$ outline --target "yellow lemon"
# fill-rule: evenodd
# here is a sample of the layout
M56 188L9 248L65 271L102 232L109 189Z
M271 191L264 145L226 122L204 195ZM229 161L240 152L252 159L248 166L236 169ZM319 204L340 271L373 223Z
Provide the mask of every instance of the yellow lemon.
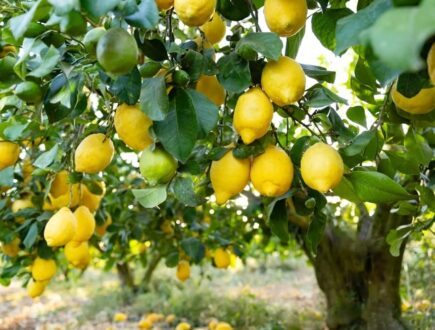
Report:
M20 250L19 246L21 242L21 240L17 237L10 241L12 242L5 244L4 242L1 246L1 249L4 255L11 257L16 257L18 254Z
M31 200L29 199L18 199L20 200L15 200L12 204L12 205L11 209L14 214L23 209L29 208L33 208L34 206ZM16 217L16 222L21 224L24 223L25 219L24 217Z
M181 322L183 323L179 323L176 327L175 330L189 330L191 329L191 325L185 322Z
M302 29L306 21L308 10L306 0L266 0L264 6L264 13L267 25L271 31L276 33L282 37L289 37L294 35Z
M189 262L185 260L180 260L177 267L176 275L179 280L183 282L190 278L190 266Z
M216 326L215 330L233 330L232 326L229 324L225 322L219 322Z
M218 324L218 321L214 319L210 321L208 325L209 330L215 330Z
M156 0L156 3L160 11L167 10L171 9L172 8L174 4L174 0Z
M430 112L435 109L435 87L421 89L419 93L413 97L408 98L398 92L397 87L397 81L393 86L391 93L392 99L396 106L402 110L409 113L418 115L419 114L425 114Z
M149 133L149 128L152 124L152 121L140 110L139 106L131 106L126 104L122 104L117 108L114 120L114 124L116 131L120 138L126 145L135 150L140 151L144 149L154 142Z
M289 190L292 182L293 181L294 171L293 165L290 158L284 150L276 146L269 146L264 153L256 157L253 161L250 175L252 183L256 190L265 196L272 197L280 196Z
M128 317L127 314L118 312L119 313L115 313L113 320L116 322L121 322L126 321Z
M110 214L108 214L106 219L103 225L97 226L96 227L95 231L98 235L103 236L104 236L106 232L108 227L112 224L112 218Z
M215 11L216 5L217 0L174 0L174 6L175 10L179 18L185 25L193 27L197 27L202 25L206 23L211 17Z
M201 30L204 34L206 39L212 44L216 44L220 42L224 37L226 33L226 27L224 22L221 17L218 13L215 13L211 19L206 23L200 27Z
M165 320L168 324L171 324L175 322L176 318L177 317L173 314L169 314L169 316L168 314Z
M69 208L63 207L56 213L50 218L45 227L44 232L44 237L47 243L47 245L53 247L62 246L71 241L75 234L76 230L76 220L74 215Z
M80 205L83 205L87 207L91 212L95 212L100 206L100 204L104 196L105 192L105 183L102 181L96 181L97 185L101 187L102 193L101 195L94 194L90 192L90 191L85 184L81 184L80 187Z
M215 105L220 106L224 103L226 94L224 89L219 82L216 76L211 76L203 75L197 80L196 90L203 94L212 101Z
M111 162L114 154L114 149L113 142L103 134L99 133L95 134L92 134L88 136L80 143L75 152L75 169L77 172L90 173L90 174L97 173L104 170Z
M66 244L64 250L64 254L69 263L73 266L81 269L86 267L90 261L90 254L88 242L79 242L71 241Z
M153 325L152 324L149 320L145 319L141 319L143 320L140 320L138 324L138 328L141 329L147 330L152 329Z
M212 162L210 172L210 180L215 193L217 203L222 204L242 191L249 182L250 164L250 159L238 159L234 157L232 150L230 150L219 160Z
M164 320L164 316L163 314L155 313L151 313L147 315L146 320L150 321L151 323L152 324L163 321Z
M38 281L30 280L28 284L27 289L28 294L31 298L35 298L41 296L45 290L46 287L48 283L48 281Z
M0 48L0 59L1 59L5 57L9 54L12 53L16 53L17 51L16 47L11 45L7 45Z
M68 193L70 188L69 177L69 173L65 170L61 170L63 171L58 172L55 177L53 181L50 189L50 193L55 197L59 197L60 196Z
M166 220L161 224L160 228L164 234L165 233L168 236L172 236L174 234L174 230L173 228L170 220Z
M81 242L88 241L92 236L95 230L96 225L94 216L86 206L80 206L75 210L74 215L76 219L76 229L75 234L72 240L76 242Z
M322 193L326 193L330 189L336 187L340 182L344 173L344 165L340 154L332 147L324 143L319 142L307 149L303 155L301 161L301 173L303 180L309 187Z
M52 259L45 259L38 257L34 260L34 261L31 268L32 276L34 280L39 281L47 281L51 279L55 274L57 270L56 262Z
M435 43L434 43L431 48L428 54L427 61L428 70L429 76L431 79L433 85L435 85Z
M226 250L222 248L219 248L215 251L214 256L214 262L217 268L226 268L230 265L231 261L230 255Z
M273 115L273 106L269 99L266 95L259 87L255 87L240 96L237 102L234 113L233 124L235 129L240 135L245 144L249 144L258 139L264 136L267 132L271 123Z
M74 184L72 185L69 181L69 173L65 170L64 170L57 173L53 181L48 195L46 200L44 200L43 209L47 211L52 211L57 210L63 207L74 207L78 205L79 199L79 184Z
M204 51L204 50L213 48L213 46L209 41L205 39L200 36L199 36L192 40L194 41L197 46L197 50L200 52ZM214 53L212 57L214 61L215 59L215 55Z
M301 99L305 91L306 79L305 74L301 66L297 62L290 58L285 56L281 56L278 61L269 61L263 70L261 79L262 87L265 92L274 103L280 106L284 106L289 105Z
M14 165L18 161L20 152L20 148L18 144L11 142L4 141L0 141L0 171L10 166Z

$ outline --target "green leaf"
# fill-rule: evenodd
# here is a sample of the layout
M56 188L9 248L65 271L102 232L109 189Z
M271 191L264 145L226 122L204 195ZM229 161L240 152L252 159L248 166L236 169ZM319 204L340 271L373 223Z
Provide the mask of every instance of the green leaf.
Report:
M59 148L57 144L49 150L43 153L34 161L33 165L36 167L43 169L47 167L53 163L56 158L58 151Z
M350 107L347 111L347 117L352 121L362 126L367 127L367 124L365 112L364 108L361 106L353 106L355 107Z
M429 38L435 34L435 2L432 0L426 0L418 7L401 7L392 9L384 13L366 33L365 36L370 43L376 56L384 63L390 67L402 71L416 71L425 67L425 63L420 55L422 47Z
M20 39L24 34L27 30L30 24L34 18L39 8L47 4L46 0L39 0L34 3L30 10L24 14L18 16L12 17L9 21L9 25L13 35L16 40Z
M394 150L389 151L385 151L385 152L391 161L393 167L402 173L411 175L415 174L419 174L420 172L419 164L416 158L412 155L402 150Z
M52 72L59 62L61 56L58 50L52 45L42 57L40 65L29 73L28 76L32 76L38 78L40 78L45 76Z
M143 207L148 208L153 208L159 205L164 202L167 198L167 193L165 184L160 186L157 186L152 188L140 189L133 189L132 192L135 198Z
M389 232L386 238L386 242L390 245L390 252L392 256L397 257L400 255L400 250L403 242L412 232L412 228L411 226L407 226L399 229L394 229Z
M354 13L350 9L346 8L333 9L331 8L322 13L323 12L318 12L313 15L312 20L312 28L313 32L325 48L334 51L336 46L336 42L335 37L337 22L340 19Z
M80 0L82 8L86 11L92 16L98 17L106 14L110 11L114 9L121 1L122 0L107 0L103 1L87 0Z
M165 46L162 41L158 39L154 39L150 40L145 39L139 46L145 56L155 61L159 62L168 59L168 55Z
M310 144L310 137L308 136L304 136L299 138L295 141L293 146L290 152L290 155L293 163L298 166L300 165L301 159L303 154Z
M125 18L126 22L132 26L145 29L150 30L155 28L159 20L159 11L156 4L155 0L142 0L138 6L138 11L126 17Z
M306 75L320 82L324 82L334 83L336 75L337 74L333 71L329 71L323 67L303 64L301 65Z
M141 109L150 119L154 121L158 121L163 120L166 116L169 110L169 102L166 90L166 86L164 77L156 77L154 78L148 78L143 80L141 90L140 99L140 103Z
M201 204L205 201L195 194L194 185L191 177L183 177L177 176L174 181L173 188L175 196L180 202L188 206L194 207Z
M433 150L427 142L424 137L416 133L413 128L409 128L409 129L405 137L404 144L407 150L412 156L414 158L422 165L427 166L432 159L434 154Z
M181 241L180 244L182 248L185 252L193 261L198 262L202 260L205 256L205 247L198 238L191 237L190 238L186 238Z
M14 184L14 168L15 167L11 166L0 171L0 187L4 187L13 186Z
M244 57L245 52L249 53L253 51L264 56L269 59L278 60L282 53L283 44L281 40L277 34L269 32L264 32L262 33L250 33L244 37L237 43L236 48L236 53L243 57Z
M411 98L417 95L421 90L421 89L431 87L431 83L428 75L427 70L423 70L419 72L406 72L400 75L397 81L397 91L404 96L408 98Z
M354 14L341 19L337 22L336 33L336 46L335 53L338 55L350 47L356 45L361 44L362 41L360 37L361 32L368 28L386 11L392 7L391 0L377 0L370 5ZM380 36L384 36L384 31L382 31ZM396 21L396 25L400 26L397 22L401 21Z
M173 268L177 266L179 261L179 253L180 252L176 251L168 254L165 259L165 265L169 268Z
M420 198L420 203L423 205L427 205L429 209L433 212L435 212L435 194L433 190L427 187L422 186L418 185L416 188L419 194Z
M195 145L198 134L198 124L195 109L192 100L184 89L177 89L173 99L171 100L170 107L171 110L163 121L155 122L154 125L154 131L166 150L172 154L176 158L182 162L185 162L189 157Z
M193 106L195 110L198 121L198 129L199 137L204 137L211 131L216 127L219 117L219 110L217 106L212 102L203 94L192 89L187 89L186 91L191 99Z
M35 243L38 236L38 227L37 223L33 223L30 227L23 242L24 246L28 249L30 249L34 244Z
M286 242L289 240L289 228L288 230L289 217L286 204L286 199L280 199L269 205L269 226L273 234L275 234L281 241Z
M235 149L233 149L233 154L235 158L241 159L245 159L252 156L254 157L262 153L264 153L265 149L261 142L257 140L257 141L254 142L248 145L242 144L237 145Z
M358 197L364 202L381 203L392 203L401 200L409 200L415 197L410 195L403 187L387 176L381 173L368 171L354 171L346 176L352 184Z
M305 34L305 25L299 32L291 37L288 37L286 43L285 55L288 57L295 59L297 55L302 42L303 38Z
M346 199L352 202L357 203L361 202L361 201L357 195L353 186L351 182L345 177L344 176L341 180L339 185L333 189L333 192L338 196L344 199Z
M205 64L205 57L200 53L192 50L188 50L184 57L183 57L181 61L183 69L187 72L192 80L198 80L202 73L203 73Z
M129 104L130 105L134 105L138 102L141 92L141 76L138 69L134 68L129 74L117 77L116 79L110 87L110 91L118 98L120 102Z
M251 75L249 66L249 62L243 59L233 52L232 54L224 56L220 58L217 64L219 69L218 80L226 90L232 93L241 93L250 86L251 82Z
M308 101L305 104L310 107L319 108L325 107L334 103L340 103L347 104L347 101L334 93L325 87L319 84L316 84L307 91L307 97Z
M344 155L349 157L354 156L360 154L364 154L369 144L376 135L376 131L365 131L354 138L354 139L349 146L348 146L343 149L343 153Z
M3 134L6 139L12 141L14 141L21 138L23 133L29 125L31 123L19 123L15 122L10 125L4 129Z
M323 238L326 225L327 218L323 213L319 212L315 212L309 225L305 238L306 245L309 251L314 255L317 253L317 249L318 245Z

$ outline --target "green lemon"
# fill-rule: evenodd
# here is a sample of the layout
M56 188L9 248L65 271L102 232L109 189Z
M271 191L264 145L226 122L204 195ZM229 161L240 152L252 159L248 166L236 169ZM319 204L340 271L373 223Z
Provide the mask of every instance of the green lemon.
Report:
M107 33L102 36L98 42L97 47L97 60L107 73L114 75L121 75L129 73L138 63L138 47L136 41L132 35L131 35L125 30L121 28L114 28L107 31Z
M97 27L87 32L83 40L83 43L89 55L95 56L96 52L97 44L99 40L106 32L106 30L102 27Z
M145 78L149 78L152 77L159 72L159 71L162 67L160 63L158 62L147 62L140 66L139 71L141 75L141 77Z
M15 91L15 95L27 103L37 103L41 101L42 97L42 91L39 85L36 83L32 81L26 81L17 85Z
M169 182L176 173L177 165L177 161L167 152L164 149L157 147L153 150L149 147L142 152L140 160L140 170L142 175L148 184L152 186L159 184L165 183Z

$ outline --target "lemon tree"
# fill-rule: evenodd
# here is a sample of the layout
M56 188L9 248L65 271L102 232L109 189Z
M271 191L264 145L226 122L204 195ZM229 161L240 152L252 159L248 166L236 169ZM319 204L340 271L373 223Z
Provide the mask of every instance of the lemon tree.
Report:
M249 257L278 252L284 257L299 248L311 262L327 301L327 324L329 328L405 329L400 313L400 269L407 241L425 237L433 224L435 208L433 161L435 105L434 62L435 9L432 1L359 1L356 8L346 1L264 0L82 1L12 0L0 4L0 284L5 285L20 279L33 299L41 295L60 272L70 271L78 275L91 266L106 270L116 269L124 285L134 291L145 290L158 264L171 268L175 279L185 283L193 276L192 268L207 265L224 270ZM346 85L341 84L327 63L308 63L299 49L315 36L326 51L351 59L349 67L344 67ZM139 283L133 271L139 266L144 268L144 276ZM309 49L317 53L319 45Z

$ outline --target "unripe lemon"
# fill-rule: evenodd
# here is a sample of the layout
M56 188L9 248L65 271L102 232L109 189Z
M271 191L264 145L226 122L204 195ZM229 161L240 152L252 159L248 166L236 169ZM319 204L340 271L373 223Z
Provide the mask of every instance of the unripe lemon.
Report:
M29 199L18 199L20 200L15 200L12 204L12 205L11 209L14 214L23 209L29 208L33 208L34 206L31 200ZM24 223L25 219L24 217L16 217L16 222L21 224Z
M303 180L307 186L322 193L326 193L330 189L332 189L337 186L340 182L344 173L344 165L340 154L332 147L324 143L319 142L307 149L303 155L301 161L301 173Z
M175 329L176 330L189 330L191 329L191 325L185 322L181 322L183 323L179 323Z
M103 225L97 226L96 227L95 231L98 235L103 236L104 236L106 232L108 227L112 224L112 218L110 214L108 214L106 219Z
M179 18L185 25L193 27L197 27L203 25L210 19L214 12L216 7L216 0L174 0L174 6L175 10Z
M48 281L38 281L30 280L29 284L28 282L27 290L28 294L32 299L38 297L42 295L48 283Z
M177 266L177 268L176 275L178 279L179 280L183 282L190 278L190 266L189 262L185 260L180 260Z
M10 166L15 165L15 164L19 158L20 150L20 148L18 144L11 142L4 141L0 141L0 171Z
M99 39L107 32L105 28L103 27L96 27L87 32L83 39L83 43L89 55L94 56L96 55L96 50Z
M294 35L304 27L308 11L306 0L266 0L264 6L264 13L267 25L271 31L276 33L282 37L289 37Z
M65 245L64 252L66 258L71 265L80 269L85 268L89 264L90 260L90 254L88 242L79 242L71 241Z
M219 160L212 162L210 172L210 180L215 193L217 203L222 204L242 191L249 182L250 164L250 159L238 159L234 157L232 150L230 150Z
M142 175L148 184L152 186L159 184L166 183L170 181L175 174L178 166L177 162L168 152L161 148L157 147L153 150L149 147L142 152L140 160L140 170Z
M102 181L97 181L97 185L102 189L102 194L100 195L95 194L91 193L85 184L81 184L80 187L80 205L86 206L90 211L91 212L95 212L100 206L100 204L104 196L105 192L105 183Z
M294 171L293 165L290 158L284 150L276 146L269 146L264 153L256 157L253 161L250 175L252 183L256 190L265 196L272 197L280 196L289 190L292 182L293 181Z
M80 206L75 210L74 215L76 219L76 229L75 234L72 240L76 242L81 242L88 241L92 236L95 230L95 219L93 215L90 211L86 206Z
M433 85L435 85L435 43L434 43L431 48L428 54L427 61L428 70L429 76Z
M164 11L168 10L172 8L174 4L174 0L156 0L156 3L160 11Z
M31 268L32 276L35 281L47 281L51 279L55 274L57 270L56 262L52 259L45 259L38 257L37 257L34 261Z
M50 218L45 227L44 232L44 237L48 245L53 247L62 246L71 241L75 234L76 230L76 220L74 215L69 208L63 207L56 213Z
M233 124L235 129L240 135L245 144L249 144L258 139L264 136L267 132L271 123L273 115L273 106L266 94L258 87L254 87L240 96L237 102L234 113Z
M263 70L261 80L262 86L264 91L274 103L280 106L284 106L289 105L301 99L305 91L306 79L305 74L301 66L297 62L290 58L285 56L281 56L278 61L269 61Z
M75 169L77 172L90 173L90 174L97 173L104 170L111 162L114 154L114 146L111 140L103 134L99 133L95 134L92 134L88 136L80 143L75 152Z
M216 327L215 330L233 330L232 326L229 324L225 322L219 322Z
M215 13L212 18L211 20L210 20L200 27L204 34L206 39L212 44L216 44L220 42L224 37L226 33L226 27L224 22L221 17L218 13Z
M114 120L114 125L117 133L122 141L131 148L135 150L140 151L144 149L154 142L149 133L149 128L152 124L152 121L140 110L139 106L131 106L126 104L122 104L117 108Z
M219 248L215 251L214 256L214 262L217 268L226 268L230 265L231 261L231 259L230 255L226 250L222 248Z
M172 226L171 221L167 220L166 220L161 224L160 228L164 234L165 233L168 236L172 236L174 234L174 230Z
M212 101L215 105L220 106L224 103L226 94L224 89L219 82L216 76L211 76L203 75L197 80L196 90L203 94Z
M126 321L128 317L127 314L123 313L115 313L113 320L116 322L121 322Z
M396 106L402 110L411 114L425 114L430 112L435 109L435 87L426 88L420 90L418 94L410 98L408 98L398 92L397 87L397 81L393 86L391 93L392 99Z
M3 254L12 258L17 256L20 250L19 246L21 242L21 240L17 237L13 239L12 242L5 244L4 242L1 246L1 250L3 253Z

